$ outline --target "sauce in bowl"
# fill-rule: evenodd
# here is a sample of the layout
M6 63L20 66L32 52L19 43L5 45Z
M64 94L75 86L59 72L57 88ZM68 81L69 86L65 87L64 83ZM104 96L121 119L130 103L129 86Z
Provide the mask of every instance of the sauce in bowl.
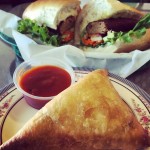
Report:
M54 96L56 95L71 85L71 77L69 73L65 70L56 66L44 65L46 66L40 66L32 68L28 70L24 73L20 79L19 83L21 88L28 93L35 96L46 97Z
M14 83L17 88L23 95L25 101L32 107L38 109L42 108L45 104L52 100L55 96L67 88L75 82L75 76L74 71L72 67L66 63L58 59L44 56L45 57L36 57L22 63L16 68L13 75L13 79Z

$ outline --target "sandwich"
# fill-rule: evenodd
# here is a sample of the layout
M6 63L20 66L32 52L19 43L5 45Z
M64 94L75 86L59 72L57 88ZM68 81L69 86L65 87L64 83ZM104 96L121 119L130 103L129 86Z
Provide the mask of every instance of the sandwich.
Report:
M138 10L121 2L117 0L92 0L84 6L82 10L78 16L78 18L76 21L75 40L75 44L79 46L82 50L89 51L95 51L111 53L116 52L120 53L123 52L130 52L136 49L141 50L145 50L149 48L150 48L150 14L144 14Z
M64 44L68 44L70 41L71 43L74 38L74 30L76 18L80 10L80 1L76 0L37 0L39 1L32 2L24 11L22 17L22 19L18 21L18 25L17 30L22 33L27 35L32 38L37 42L41 44L50 44L54 46L59 46Z
M56 96L50 101L31 118L19 132L7 141L0 146L0 150L98 150L115 149L130 150L143 149L149 146L148 140L149 138L147 133L138 121L128 106L121 98L113 86L109 78L107 70L95 70L82 78L76 83L65 90Z

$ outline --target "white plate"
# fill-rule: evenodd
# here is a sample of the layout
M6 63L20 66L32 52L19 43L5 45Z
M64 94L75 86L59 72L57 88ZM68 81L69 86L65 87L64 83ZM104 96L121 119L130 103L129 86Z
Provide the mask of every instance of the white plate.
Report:
M29 106L24 99L22 94L13 86L15 85L11 85L11 86L4 90L8 90L1 96L0 97L0 144L11 138L37 111L37 110ZM141 89L134 84L125 79L122 78L112 74L109 74L110 79L115 88L118 92L122 98L128 105L131 109L143 127L149 134L150 137L150 96ZM76 80L77 80L82 77L89 72L89 70L85 71L77 70L75 70L76 76Z

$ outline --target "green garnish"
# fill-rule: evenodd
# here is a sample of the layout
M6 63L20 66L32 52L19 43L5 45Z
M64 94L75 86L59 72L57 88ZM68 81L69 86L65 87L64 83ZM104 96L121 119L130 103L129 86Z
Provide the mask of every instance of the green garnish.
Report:
M58 37L59 36L55 34L55 35L51 33L50 32L46 26L45 24L41 25L42 26L38 25L39 24L35 21L31 21L30 19L21 19L23 20L19 20L18 23L17 31L24 34L28 34L32 36L32 38L39 38L43 43L48 44L52 44L54 46L58 46L60 45L60 41Z

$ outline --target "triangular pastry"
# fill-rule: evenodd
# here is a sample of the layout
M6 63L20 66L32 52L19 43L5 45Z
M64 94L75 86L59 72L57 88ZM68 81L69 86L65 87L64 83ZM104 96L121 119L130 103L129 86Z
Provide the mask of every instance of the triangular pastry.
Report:
M148 146L148 136L128 106L124 102L116 91L109 79L108 74L106 70L97 70L90 73L73 85L58 95L41 109L37 113L17 134L1 146L0 150L106 150L110 149L117 150L115 149L133 150L143 148Z

